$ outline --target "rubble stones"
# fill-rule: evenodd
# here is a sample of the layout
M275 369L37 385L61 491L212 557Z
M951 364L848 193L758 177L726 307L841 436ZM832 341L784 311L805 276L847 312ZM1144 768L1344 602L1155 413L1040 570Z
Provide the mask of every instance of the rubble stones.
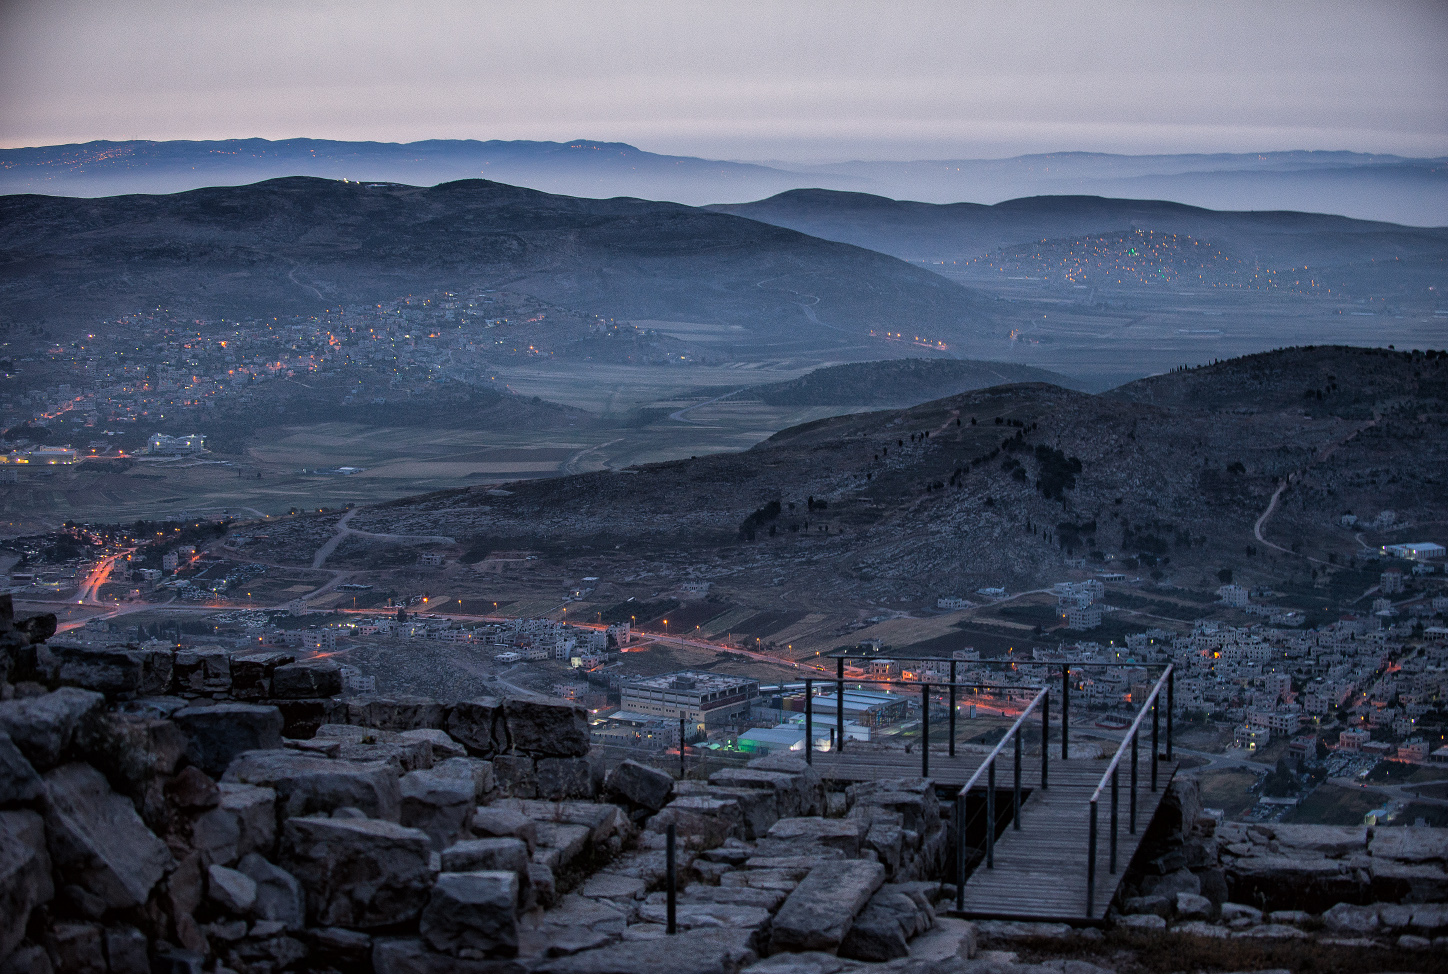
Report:
M673 795L675 785L673 777L664 772L632 760L624 760L609 772L604 781L605 792L613 800L622 800L631 806L657 812L665 806Z
M590 739L586 710L576 704L530 699L508 698L502 703L508 743L511 749L535 756L558 757L581 757L588 754Z
M814 847L840 850L846 857L854 858L859 856L867 828L864 822L854 819L828 819L817 817L800 817L781 820L768 831L769 844L760 844L759 855L778 855L773 850L781 846L804 848Z
M339 807L356 807L372 817L396 822L400 815L401 794L396 769L383 762L354 762L313 757L287 750L247 752L238 757L223 776L223 781L265 786L276 790L281 817L296 817L319 811L328 812Z
M517 907L518 899L518 875L510 871L447 872L439 876L421 916L419 930L423 940L435 950L457 956L469 957L514 956L518 947Z
M137 928L130 926L113 926L106 929L103 935L103 946L110 974L150 974L151 969L146 936Z
M186 734L188 741L187 756L210 775L220 777L237 756L247 751L279 749L282 745L283 717L276 707L242 703L223 703L215 705L187 707L174 712L170 717Z
M826 808L826 794L823 781L811 765L804 761L781 752L754 759L747 764L748 769L785 773L796 779L796 788L802 798L798 815L824 815Z
M845 860L824 863L814 868L789 895L774 919L770 944L774 951L836 950L843 941L857 915L884 882L885 870L879 863L863 860Z
M46 946L60 971L77 974L106 974L107 969L100 925L92 923L61 921L53 924L47 932Z
M341 693L343 684L340 665L328 660L305 660L275 667L272 676L273 697L284 699L302 699L330 697Z
M1378 912L1376 906L1358 906L1346 903L1339 903L1324 913L1322 917L1327 929L1339 934L1358 935L1371 935L1379 926Z
M375 819L291 818L284 827L282 865L298 879L307 893L309 917L317 924L360 929L389 926L415 919L423 909L433 877L430 861L431 846L426 832Z
M112 791L102 775L86 764L68 764L50 771L45 777L45 822L50 851L60 875L104 900L112 909L141 906L173 861L166 845L145 827L130 801Z
M44 822L39 815L31 811L0 812L0 960L9 955L24 937L28 920L33 909L51 900L54 894L51 872L51 863L47 851Z
M648 820L648 831L664 834L669 824L675 824L679 841L689 848L706 849L720 845L728 838L744 839L743 814L737 801L704 796L680 796Z
M503 718L502 702L493 697L480 697L454 704L447 714L442 729L476 756L488 757L507 748L507 738Z
M301 929L305 920L305 896L301 885L295 876L254 852L244 857L237 865L237 870L252 880L256 888L255 902L251 912L260 920L281 923L285 929L294 930Z
M71 745L83 723L97 714L104 705L105 699L100 693L63 686L54 692L34 697L21 698L0 702L0 730L8 734L14 744L37 771L44 772L58 764Z
M478 960L464 959L433 951L420 938L377 938L373 943L371 956L372 970L377 974L525 974L523 964L502 960Z
M934 924L934 911L920 891L896 885L884 885L872 896L865 908L855 919L838 950L839 956L868 961L885 961L907 956L909 952L908 941Z
M1183 892L1175 896L1175 915L1184 920L1207 920L1211 918L1213 911L1213 903L1207 898L1200 895Z

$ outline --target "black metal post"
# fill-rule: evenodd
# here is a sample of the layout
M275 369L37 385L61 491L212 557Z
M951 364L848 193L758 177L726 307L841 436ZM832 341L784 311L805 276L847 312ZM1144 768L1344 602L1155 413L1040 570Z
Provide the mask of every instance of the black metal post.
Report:
M986 826L987 830L986 841L987 859L986 863L987 868L994 869L994 850L996 826L995 801L996 792L995 775L996 768L994 759L992 759L988 767L987 814Z
M805 755L807 763L812 764L812 680L806 679L805 684L806 707L805 714Z
M666 876L667 918L666 933L671 935L676 933L676 892L677 882L676 859L676 824L671 822L667 825L666 834Z
M1022 756L1023 752L1021 735L1018 731L1014 736L1014 781L1013 804L1013 830L1020 830L1021 826Z
M1152 743L1151 776L1151 790L1154 794L1157 790L1158 766L1160 755L1158 747L1159 725L1157 701L1153 698L1152 707Z
M929 709L930 701L929 694L931 685L927 683L922 685L922 768L921 775L924 779L929 777L929 757L930 735Z
M1069 711L1070 699L1069 666L1063 664L1062 679L1062 703L1061 726L1061 754L1062 760L1069 760Z
M686 775L685 740L685 732L686 720L682 716L679 723L680 735L679 745L680 753L680 776L682 780Z
M1174 669L1168 671L1167 680L1166 738L1166 760L1170 763L1173 759L1173 722L1174 700Z
M1041 786L1044 791L1048 788L1049 742L1049 692L1042 697L1042 749Z
M964 893L966 858L965 850L966 830L966 790L962 787L956 797L955 807L956 833L956 907L958 911L964 911Z
M844 727L844 660L841 656L837 661L836 725L838 732L836 738L838 751L842 751L845 738Z
M1119 765L1112 769L1111 780L1111 819L1109 843L1109 873L1115 875L1117 867L1118 835L1119 827L1119 790L1118 785L1119 773Z
M1094 892L1098 836L1098 803L1093 799L1089 804L1089 834L1087 876L1086 917L1091 919L1094 907Z
M956 743L957 699L956 695L957 665L953 660L950 664L949 714L948 719L949 738L948 751L950 757L954 757L956 752Z
M1131 783L1129 813L1130 832L1133 836L1136 832L1139 749L1138 744L1139 730L1133 732L1131 740Z

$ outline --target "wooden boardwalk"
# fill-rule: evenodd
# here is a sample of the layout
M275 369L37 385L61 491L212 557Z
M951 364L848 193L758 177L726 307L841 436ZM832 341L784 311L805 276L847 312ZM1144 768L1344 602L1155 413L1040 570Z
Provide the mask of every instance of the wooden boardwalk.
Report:
M1178 762L1159 761L1157 792L1151 792L1149 747L1142 750L1137 793L1137 827L1134 835L1128 831L1131 788L1129 760L1119 770L1119 824L1115 875L1109 869L1111 822L1110 790L1105 788L1098 802L1098 842L1093 909L1086 912L1087 865L1089 842L1089 800L1109 762L1099 759L1049 760L1048 789L1040 789L1040 755L1022 759L1023 802L1019 832L1006 823L995 844L993 869L980 862L965 884L964 913L967 917L1063 921L1101 920L1178 767ZM828 780L863 781L920 774L919 755L862 751L851 753L847 748L843 754L815 754L814 767ZM985 755L960 753L954 758L931 752L929 777L942 787L962 786L980 765ZM997 760L996 799L999 820L1007 821L1015 778L1012 756L1007 753ZM983 797L985 777L972 793Z

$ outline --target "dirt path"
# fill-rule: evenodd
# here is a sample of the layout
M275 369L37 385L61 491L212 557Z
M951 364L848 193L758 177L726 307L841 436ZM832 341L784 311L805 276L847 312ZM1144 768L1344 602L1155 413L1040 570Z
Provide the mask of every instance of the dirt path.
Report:
M1290 555L1299 554L1267 540L1264 535L1264 529L1277 507L1282 494L1294 481L1314 465L1325 461L1338 449L1353 440L1363 431L1376 425L1378 421L1377 416L1353 431L1341 440L1331 444L1320 451L1312 461L1299 470L1288 474L1274 492L1266 508L1254 524L1253 533L1258 542L1278 552ZM1308 561L1331 568L1336 567L1327 562L1301 554Z
M336 524L336 532L314 555L311 567L316 570L322 568L328 558L333 554L340 543L351 535L377 540L392 541L412 541L429 543L452 544L456 543L454 538L443 536L388 534L375 533L351 528L348 523L358 509L353 509L345 514Z

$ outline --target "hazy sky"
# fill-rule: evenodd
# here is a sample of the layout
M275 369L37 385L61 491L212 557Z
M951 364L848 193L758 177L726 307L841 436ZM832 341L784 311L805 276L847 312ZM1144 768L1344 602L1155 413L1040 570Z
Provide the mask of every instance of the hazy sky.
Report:
M1060 0L1036 3L634 0L569 2L250 0L0 0L0 144L11 146L142 138L309 137L390 141L447 138L627 141L654 151L732 158L812 160L1005 156L1022 152L1080 149L1125 152L1343 149L1421 155L1448 155L1448 2L1285 2Z

